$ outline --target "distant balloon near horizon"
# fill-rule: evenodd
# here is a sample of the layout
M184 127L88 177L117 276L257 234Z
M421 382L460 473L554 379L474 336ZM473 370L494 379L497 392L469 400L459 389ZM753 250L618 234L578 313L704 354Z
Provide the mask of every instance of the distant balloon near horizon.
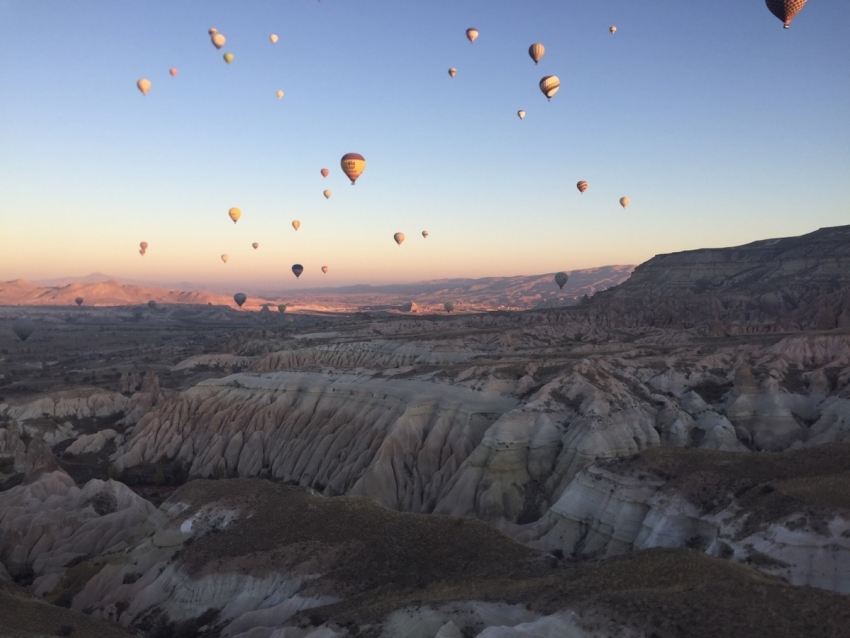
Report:
M427 238L429 236L429 232L427 230L423 230L422 233L423 238Z
M529 55L536 65L539 61L545 53L545 48L541 43L535 43L530 46L528 51Z
M247 296L243 293L236 293L233 298L237 305L241 308L247 299Z
M478 38L479 32L476 28L468 28L466 31L466 36L468 40L472 43Z
M587 189L589 184L585 181L583 180L578 182L576 186L580 193L584 193Z
M617 30L617 27L612 25L609 29L609 31L611 34L615 34Z
M330 190L326 190L322 192L324 193L323 194L326 199L328 199L331 197L332 193L332 191Z
M22 342L26 341L35 329L35 325L33 321L26 317L19 317L12 322L12 330L19 339Z
M396 232L393 237L397 244L401 245L405 238L404 234L400 232Z
M142 78L137 81L137 87L143 95L147 95L152 85L151 84L150 80L146 79L147 78Z
M296 278L299 278L302 273L304 269L302 265L300 264L294 264L291 269Z
M328 177L329 173L329 169L325 168L322 168L320 172L323 177L326 178Z
M153 300L149 300L147 303L148 308L151 309L155 309L157 305L155 301Z
M324 274L328 274L327 273L329 270L328 266L322 266L321 269Z
M234 57L233 53L229 52L228 52L223 55L224 60L227 64L231 64L234 58Z
M783 22L785 29L789 29L791 22L794 18L802 9L808 0L765 0L767 8L776 17Z
M216 32L211 35L211 40L213 44L216 48L220 50L224 45L226 41L225 37L221 34L216 31Z
M284 314L288 306L285 304L280 304L277 306L279 313Z
M517 111L517 116L518 116L520 120L524 119L526 113L524 110L521 110Z
M278 90L276 94L278 99L282 99L283 95L284 97L284 93L282 90Z
M619 201L620 204L624 209L628 207L630 203L630 199L627 197L621 197Z
M560 82L558 76L546 76L540 80L539 85L541 91L547 98L549 100L556 94L560 86Z
M454 303L450 301L448 301L444 303L444 309L445 309L447 313L451 313L454 309Z
M561 291L568 280L568 275L563 271L555 274L554 279L555 283L560 287Z
M341 167L343 171L350 180L352 185L355 185L356 181L365 169L366 161L364 157L357 153L346 153L341 159Z
M234 207L228 210L228 214L234 223L234 224L240 219L241 215L241 211L238 207Z
M278 36L275 34L271 34L269 37L270 41L272 44L276 44L278 41Z
M453 78L455 77L457 73L457 69L453 67L448 70L448 74Z
M78 296L78 297L75 298L75 302L77 306L81 306L83 304L84 300L83 298Z
M227 254L223 254L221 255L221 259L225 264L227 263L229 259L229 255Z
M258 248L259 244L258 242L254 242L253 244L252 242L252 247L256 250Z
M299 228L301 224L299 220L293 220L292 223L293 228L297 231Z

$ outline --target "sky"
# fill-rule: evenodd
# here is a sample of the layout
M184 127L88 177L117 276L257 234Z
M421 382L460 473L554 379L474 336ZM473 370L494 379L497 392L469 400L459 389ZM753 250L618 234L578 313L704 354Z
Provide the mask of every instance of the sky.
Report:
M730 246L850 223L847 194L850 172L850 2L813 0L785 31L761 0L638 3L631 0L459 0L115 1L0 0L0 280L81 276L96 272L148 282L180 282L277 289L416 281L442 278L528 275L616 264L637 264L657 254L704 247ZM341 156L360 152L368 164L353 188L340 169ZM560 77L561 90L548 102L537 86L546 74ZM538 66L527 53L535 41L547 48ZM210 26L227 37L220 52L209 40ZM141 77L153 83L146 97L135 86ZM289 272L293 262L306 267L299 281ZM231 206L243 211L236 225L227 216ZM464 35L469 26L481 32L473 44ZM575 189L579 179L590 183L586 194ZM137 251L141 240L150 243L144 258ZM392 239L397 231L407 236L400 247ZM617 202L624 195L631 199L625 211Z

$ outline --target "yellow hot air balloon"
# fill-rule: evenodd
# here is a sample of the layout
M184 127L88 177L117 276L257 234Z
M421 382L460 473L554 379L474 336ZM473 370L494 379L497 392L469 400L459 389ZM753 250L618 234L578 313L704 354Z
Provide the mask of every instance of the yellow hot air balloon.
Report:
M178 72L176 68L171 68L169 71L169 72L172 77L176 76Z
M271 34L269 37L270 40L272 44L276 44L278 40L278 36L275 34Z
M229 216L233 221L235 223L238 221L241 216L241 210L238 208L234 207L229 210L228 213Z
M325 168L322 168L320 172L321 172L321 175L325 178L327 178L329 174L329 169Z
M475 28L468 28L466 31L466 36L471 43L475 41L479 35L479 31Z
M627 197L621 197L619 201L620 205L625 209L629 204L631 200Z
M331 197L332 191L330 190L326 190L324 191L323 192L323 196L324 195L326 199L329 199Z
M151 83L149 79L142 78L137 81L137 86L144 96L147 94L151 87Z
M293 227L296 231L299 229L300 225L300 221L299 220L295 220L291 222Z
M560 84L559 78L556 76L546 76L540 80L539 85L540 89L549 101L553 95L559 90Z
M617 29L617 27L612 25L609 29L609 32L612 34L616 33Z
M453 78L455 77L457 73L457 69L453 67L448 70L448 74Z
M398 232L394 234L394 239L398 245L401 245L405 238L404 234L400 232Z
M284 97L284 93L282 90L278 90L276 94L278 99L282 99L283 95Z
M228 262L229 256L228 254L223 254L221 255L221 259L225 264Z
M226 52L223 56L224 61L228 64L231 64L234 58L234 55L230 52Z
M587 189L588 188L588 184L586 181L582 180L577 183L577 189L581 192L579 193L584 193Z
M327 273L329 269L328 266L322 266L321 271L326 274Z
M545 52L545 48L541 43L536 43L529 46L528 53L536 65L543 56Z
M255 249L257 249L259 245L257 242L253 242L255 243L252 243L252 247Z
M519 110L517 113L518 117L522 120L525 116L526 112L523 110Z
M351 185L355 185L355 182L362 173L365 168L366 163L365 159L362 155L355 153L348 153L341 158L341 166L343 171L351 181Z
M426 230L425 229L422 233L423 238L427 238L429 236L429 232Z
M225 37L221 33L215 32L217 33L212 34L211 39L212 42L217 49L221 49L224 45L226 41Z

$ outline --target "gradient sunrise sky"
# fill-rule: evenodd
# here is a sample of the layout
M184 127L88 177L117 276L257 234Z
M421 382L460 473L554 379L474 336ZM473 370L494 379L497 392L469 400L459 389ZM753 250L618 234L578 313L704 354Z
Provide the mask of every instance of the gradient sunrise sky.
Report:
M153 0L142 2L4 0L0 10L0 279L40 279L98 272L150 282L193 282L286 288L463 277L523 275L644 261L655 254L709 246L727 246L850 223L847 195L850 172L850 2L810 2L786 32L760 0L638 3L631 0L440 1L314 0L236 2ZM363 153L368 166L354 188L338 166L346 152ZM543 75L559 75L562 88L549 103L537 88ZM526 51L534 41L545 44L546 54L536 67ZM214 26L228 41L218 52L206 32ZM297 284L289 269L297 261L307 269ZM135 86L143 76L153 83L146 97ZM234 226L226 212L240 206L243 218ZM481 31L474 45L464 37L468 26ZM591 185L583 196L574 187L579 179ZM407 234L401 247L391 239L398 230ZM624 194L632 200L625 212L617 203ZM142 239L151 245L143 258L137 252ZM221 59L228 50L236 57L230 66Z

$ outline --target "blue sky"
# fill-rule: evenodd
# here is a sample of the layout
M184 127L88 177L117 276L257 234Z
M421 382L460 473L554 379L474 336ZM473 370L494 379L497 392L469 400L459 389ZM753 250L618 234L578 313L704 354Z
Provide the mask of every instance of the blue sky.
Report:
M850 2L811 2L786 32L760 0L699 3L611 1L464 1L292 0L285 2L141 2L5 0L0 9L0 279L54 277L102 272L142 280L287 287L526 274L644 261L655 254L797 234L850 221L846 195L850 166ZM368 167L351 188L338 163L347 151L364 154ZM559 75L562 89L549 103L537 88L543 75ZM536 41L547 49L536 67L526 51ZM227 37L219 52L206 34L213 26ZM297 283L288 268L297 261L307 269ZM134 84L143 76L153 83L147 97ZM226 215L233 205L244 215L235 226ZM472 45L463 32L473 25L481 34ZM591 185L583 196L574 187L581 178ZM136 250L142 239L151 245L143 259ZM400 247L391 240L397 230L408 237ZM625 212L617 203L623 194L632 200ZM230 66L221 59L226 50L236 57Z

